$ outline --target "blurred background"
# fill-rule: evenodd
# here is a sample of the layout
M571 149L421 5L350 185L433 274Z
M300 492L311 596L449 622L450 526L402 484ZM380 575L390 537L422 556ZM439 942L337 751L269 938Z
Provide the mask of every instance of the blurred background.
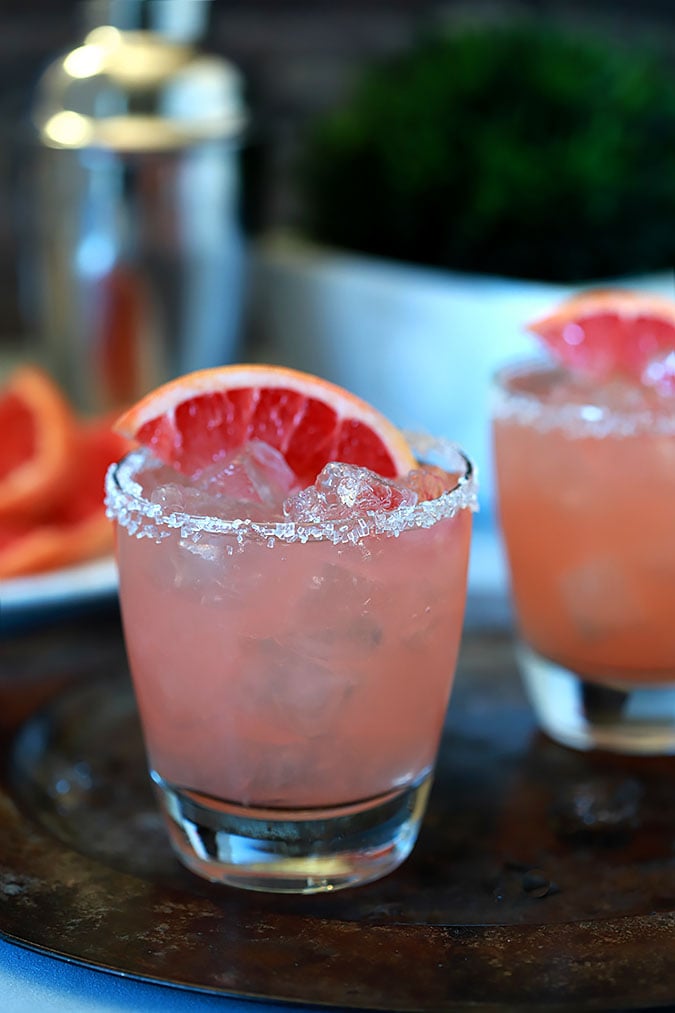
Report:
M492 17L525 11L544 22L594 29L631 43L652 38L675 49L675 8L670 0L555 0L531 0L525 3L454 2L450 0L343 0L338 4L312 0L212 0L205 46L236 64L244 75L251 120L249 143L256 148L251 169L251 224L257 230L299 222L303 203L295 168L305 132L318 114L339 102L349 91L361 70L372 62L406 50L422 31L433 31L455 16ZM24 332L27 324L19 308L18 255L22 229L20 192L29 148L35 139L28 118L39 76L55 56L72 48L83 37L83 4L74 0L2 0L0 11L0 313L5 340Z
M477 529L488 534L487 557L496 559L489 437L489 378L499 363L535 350L523 324L580 286L613 281L672 294L675 257L675 8L670 0L524 0L520 3L440 0L97 0L2 0L0 13L0 365L28 359L44 361L82 412L107 411L185 369L243 358L280 362L324 375L368 398L402 427L424 429L459 440L479 462L483 492ZM156 31L154 44L100 34L85 47L87 31L109 25Z

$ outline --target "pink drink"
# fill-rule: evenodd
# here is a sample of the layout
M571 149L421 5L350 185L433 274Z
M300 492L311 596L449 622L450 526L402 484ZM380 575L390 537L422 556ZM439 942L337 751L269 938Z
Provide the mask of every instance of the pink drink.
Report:
M525 367L503 371L499 378L494 423L494 435L501 522L510 565L514 603L525 650L526 677L545 728L568 744L650 751L657 740L649 711L661 709L663 719L675 729L675 718L665 700L654 695L653 708L633 693L639 687L669 688L675 681L675 623L673 619L673 590L675 586L675 543L672 512L675 501L675 411L668 398L620 381L595 386L556 367ZM565 689L563 673L573 673L578 683Z
M117 520L121 602L128 651L153 777L162 792L240 818L307 822L372 811L409 796L420 799L414 822L418 825L432 772L451 686L461 631L474 490L470 478L433 500L421 502L408 490L392 490L398 509L377 509L383 498L392 495L388 482L376 488L369 513L346 501L320 507L304 493L290 498L292 519L263 504L249 505L258 523L233 521L212 491L200 507L201 493L159 490L168 470L145 471L143 451L132 454L109 480L109 505ZM285 868L286 887L267 874L264 889L321 889L376 876L389 869L339 873L329 882L289 886L299 875ZM180 841L176 847L191 867L213 878L262 887L232 873L233 861L218 856L219 872L189 860ZM165 513L172 495L185 495L193 514ZM390 850L389 868L399 863L413 845L416 827L405 844ZM453 450L451 467L466 467Z

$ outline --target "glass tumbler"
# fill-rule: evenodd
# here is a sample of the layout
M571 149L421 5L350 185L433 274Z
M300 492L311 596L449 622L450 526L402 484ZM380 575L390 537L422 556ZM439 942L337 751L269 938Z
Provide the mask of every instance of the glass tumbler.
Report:
M493 428L500 520L509 565L519 640L518 652L525 685L542 728L558 742L580 749L599 748L621 753L675 753L675 530L672 519L675 502L675 403L653 392L618 381L594 384L557 366L535 363L504 368L495 379Z
M121 606L129 661L145 738L151 777L175 852L187 867L207 879L256 890L309 893L340 888L378 878L400 865L414 846L430 787L461 636L472 516L477 497L471 465L455 447L443 443L437 463L458 475L454 487L431 500L343 523L265 523L167 512L144 492L144 471L152 464L147 450L136 450L108 472L107 510L116 523Z

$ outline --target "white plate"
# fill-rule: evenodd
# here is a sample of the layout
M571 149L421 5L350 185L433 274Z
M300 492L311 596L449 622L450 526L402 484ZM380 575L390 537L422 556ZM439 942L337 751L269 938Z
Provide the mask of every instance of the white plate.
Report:
M99 560L42 574L0 581L0 631L5 623L25 614L55 607L79 606L117 593L117 571L114 558L110 556Z

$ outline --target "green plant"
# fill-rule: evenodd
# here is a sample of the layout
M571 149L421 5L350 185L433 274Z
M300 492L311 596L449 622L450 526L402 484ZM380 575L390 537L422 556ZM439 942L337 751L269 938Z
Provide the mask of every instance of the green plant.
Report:
M529 23L465 30L418 42L409 53L367 71L349 100L318 123L308 138L301 175L307 206L307 231L319 241L387 257L463 270L569 282L670 267L675 260L675 76L653 49L620 46L592 36L569 33Z

